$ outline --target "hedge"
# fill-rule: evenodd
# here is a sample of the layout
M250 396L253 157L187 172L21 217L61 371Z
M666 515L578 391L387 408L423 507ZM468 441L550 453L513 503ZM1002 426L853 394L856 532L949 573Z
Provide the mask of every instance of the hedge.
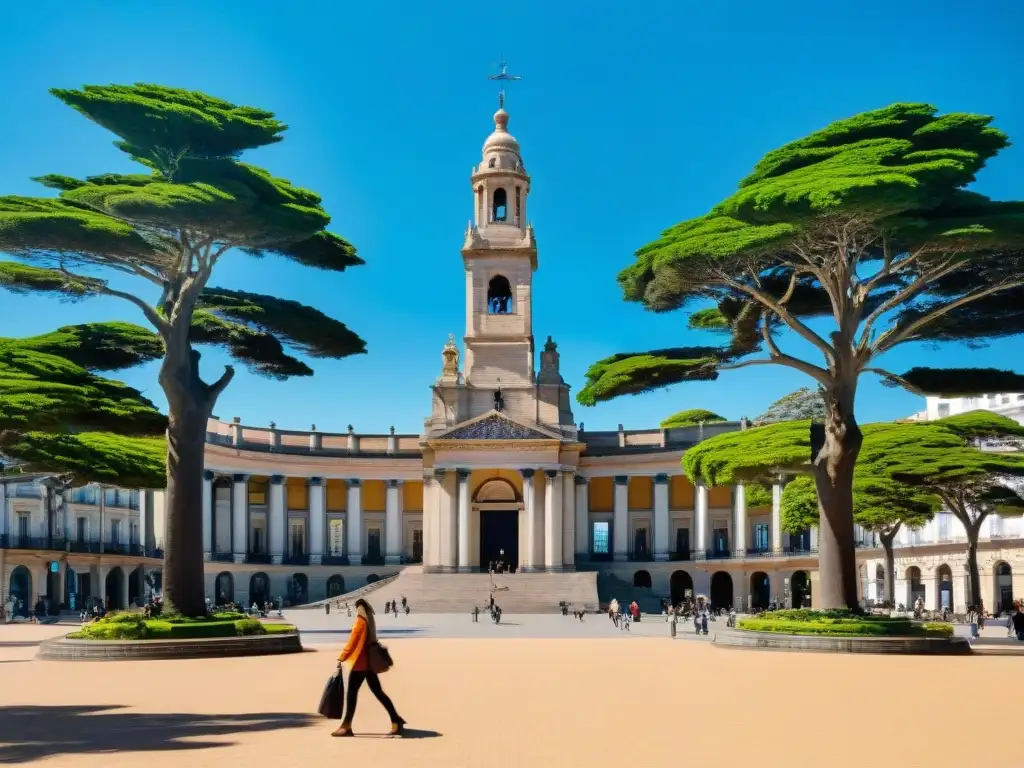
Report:
M953 633L952 625L940 623L917 623L901 617L886 617L856 614L848 611L783 610L763 613L755 617L743 618L738 621L738 627L742 630L801 635L868 637L897 636L919 637L923 636L940 637L951 637Z
M284 633L297 631L293 625L283 624L265 625L261 622L238 613L223 613L205 617L192 618L176 616L170 616L148 619L139 613L121 613L108 616L86 625L82 629L66 636L71 639L104 640L189 639L213 638Z

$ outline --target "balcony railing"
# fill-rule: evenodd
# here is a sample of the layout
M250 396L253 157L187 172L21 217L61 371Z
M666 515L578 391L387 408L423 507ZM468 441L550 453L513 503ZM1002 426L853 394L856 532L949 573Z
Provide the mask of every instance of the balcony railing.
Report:
M107 542L101 543L97 540L68 540L63 537L28 537L7 534L0 536L0 549L38 550L79 554L117 554L138 557L163 558L163 549L146 550L141 544L115 544Z

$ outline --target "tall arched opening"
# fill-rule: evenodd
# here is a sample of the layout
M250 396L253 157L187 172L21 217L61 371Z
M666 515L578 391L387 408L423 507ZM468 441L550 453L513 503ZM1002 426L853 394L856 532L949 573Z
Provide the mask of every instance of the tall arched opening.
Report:
M1012 570L1010 565L1005 562L1000 562L995 569L995 597L996 605L992 610L999 611L1009 611L1012 607L1014 598L1012 580Z
M334 574L327 580L327 598L333 598L345 594L345 584L344 577L339 574Z
M498 274L491 278L488 285L488 314L510 314L514 312L514 303L512 289L509 281L505 276Z
M752 574L750 578L750 582L751 608L764 610L768 608L771 598L771 593L770 582L768 574L760 571Z
M256 572L250 577L249 588L249 600L250 604L254 603L260 608L270 601L270 580L266 573L262 572Z
M106 605L109 610L123 610L127 607L123 604L122 595L122 589L125 576L123 570L119 567L112 567L108 573L105 580L105 587Z
M946 609L949 611L954 611L954 593L953 576L951 568L947 565L943 564L936 569L936 580L938 592L936 610Z
M810 608L812 604L811 587L809 575L806 571L796 571L791 578L791 595L793 608Z
M921 570L916 566L912 566L907 569L905 576L906 584L906 610L913 610L915 604L918 598L924 599L925 595L925 590L922 581Z
M224 571L218 574L215 581L215 599L214 601L216 605L225 605L234 602L234 589L233 576L230 572Z
M718 609L728 609L732 607L733 603L733 586L732 577L727 572L719 571L712 576L710 587L710 593L709 597L712 607Z
M308 589L308 577L303 573L294 573L290 580L289 597L292 605L302 605L309 602Z
M32 577L30 571L24 565L17 565L11 573L8 595L17 602L13 607L13 614L21 616L28 616L33 607L32 602Z
M637 570L633 576L633 586L643 588L652 588L652 581L651 574L645 570Z
M670 598L673 605L679 605L686 599L692 600L694 596L693 591L693 581L691 576L686 571L678 570L671 574L669 583L670 589Z

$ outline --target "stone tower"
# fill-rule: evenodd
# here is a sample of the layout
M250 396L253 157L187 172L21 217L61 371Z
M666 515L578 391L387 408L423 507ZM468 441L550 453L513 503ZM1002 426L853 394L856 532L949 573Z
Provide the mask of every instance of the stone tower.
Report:
M502 107L494 115L494 130L483 143L481 163L472 169L473 218L467 227L461 253L465 272L465 301L466 323L462 375L454 382L450 373L436 381L433 414L427 423L428 431L471 419L496 409L517 420L555 426L573 424L567 387L559 374L557 354L550 339L541 376L535 371L535 349L532 322L532 278L537 266L537 248L533 229L526 214L531 181L525 167L517 140L508 132L509 115Z

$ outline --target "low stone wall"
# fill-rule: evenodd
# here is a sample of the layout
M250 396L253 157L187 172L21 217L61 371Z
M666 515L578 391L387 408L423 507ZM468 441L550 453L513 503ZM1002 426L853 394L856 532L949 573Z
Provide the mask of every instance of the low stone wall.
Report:
M716 633L712 642L717 646L726 648L849 653L919 655L965 655L972 653L970 644L962 638L892 637L863 637L859 638L793 635L745 630L736 630Z
M61 638L45 641L39 647L37 658L42 660L77 661L181 659L270 655L301 652L303 648L298 632L266 635L202 639L174 640L86 640Z

